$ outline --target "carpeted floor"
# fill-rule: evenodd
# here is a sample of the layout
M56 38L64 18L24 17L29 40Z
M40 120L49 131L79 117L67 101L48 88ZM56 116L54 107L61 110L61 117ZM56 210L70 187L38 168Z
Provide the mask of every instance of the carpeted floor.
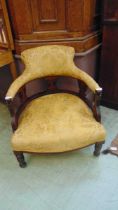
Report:
M105 155L102 154L98 159L92 155L93 150L93 146L77 151L64 154L31 156L30 155L26 156L28 163L28 167L24 169L19 168L16 160L11 150L10 141L11 130L10 125L10 118L7 109L4 105L0 104L0 210L71 210L118 210L118 157L109 154ZM116 135L118 131L118 111L117 111L102 107L102 120L107 130L107 140L103 148L107 148L112 140Z

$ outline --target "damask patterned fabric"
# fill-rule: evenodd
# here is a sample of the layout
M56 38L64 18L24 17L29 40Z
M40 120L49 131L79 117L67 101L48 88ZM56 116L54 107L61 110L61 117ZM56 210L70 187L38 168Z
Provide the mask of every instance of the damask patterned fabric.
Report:
M13 150L18 151L23 151L44 153L69 151L74 149L83 147L97 142L104 141L105 137L105 130L103 126L95 120L92 113L86 104L78 97L70 94L64 93L60 93L56 94L52 94L40 97L30 102L24 110L21 115L19 120L19 124L18 128L13 135L12 140L12 144Z
M25 69L22 75L17 78L12 84L6 96L7 97L13 98L19 89L21 87L28 82L34 79L43 77L48 76L57 76L55 75L70 76L79 79L85 82L90 89L94 92L95 92L95 90L99 88L99 86L88 74L76 67L73 61L75 50L74 52L74 48L65 46L51 45L49 46L43 46L31 49L25 50L21 55L21 57L25 65Z

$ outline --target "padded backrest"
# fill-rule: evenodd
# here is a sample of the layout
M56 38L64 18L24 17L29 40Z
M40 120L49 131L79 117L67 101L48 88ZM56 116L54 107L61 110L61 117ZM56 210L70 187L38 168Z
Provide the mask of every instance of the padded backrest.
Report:
M81 80L94 92L95 92L95 90L99 88L99 85L87 74L83 71L76 67L73 61L75 50L74 52L74 48L66 46L50 45L46 46L43 46L26 50L21 54L21 57L24 62L25 66L25 70L24 71L15 81L10 87L7 93L6 98L13 98L19 89L28 82L35 79L50 76L68 76Z
M36 73L37 73L39 77L50 75L57 75L70 74L71 68L72 70L74 53L74 48L65 46L51 45L53 46L43 46L31 49L25 50L21 55L22 60L24 61L25 67L26 68L25 71L27 71L31 73L31 74Z

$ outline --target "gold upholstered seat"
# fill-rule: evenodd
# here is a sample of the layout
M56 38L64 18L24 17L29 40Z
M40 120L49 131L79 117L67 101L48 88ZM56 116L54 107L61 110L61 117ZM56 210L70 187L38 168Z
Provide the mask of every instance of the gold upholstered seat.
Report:
M30 102L21 115L19 121L19 127L15 132L12 139L12 144L13 150L18 151L25 151L41 153L49 152L61 152L83 147L93 143L103 141L105 136L105 131L102 125L95 120L92 113L85 103L81 99L76 96L70 94L62 93L54 94L44 96L36 99Z
M74 50L72 47L52 45L53 46L43 46L27 50L22 53L21 57L25 65L25 70L12 84L7 93L6 98L12 118L12 126L14 133L12 137L12 147L21 167L25 167L26 163L24 159L23 152L42 153L60 152L72 150L90 145L91 144L95 144L95 148L94 155L98 156L100 154L100 150L105 139L105 130L100 121L100 115L99 108L101 91L102 90L93 78L91 78L88 74L76 67L73 61L74 54ZM67 84L62 88L60 90L59 82L63 83L62 79L66 82L68 77L77 82L78 86L78 90L76 92L72 89L66 90ZM38 92L31 96L27 96L27 88L29 92L31 86L27 86L38 79L39 92ZM92 101L89 101L86 96L88 92L89 90L93 94Z

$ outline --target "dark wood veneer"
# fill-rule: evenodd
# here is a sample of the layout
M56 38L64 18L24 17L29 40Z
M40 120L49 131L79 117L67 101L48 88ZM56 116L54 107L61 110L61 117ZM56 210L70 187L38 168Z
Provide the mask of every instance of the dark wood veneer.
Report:
M118 57L117 59L118 53L118 0L104 0L103 3L103 42L102 47L101 62L100 77L99 82L100 80L100 85L102 86L104 91L103 90L102 104L104 105L118 110Z

